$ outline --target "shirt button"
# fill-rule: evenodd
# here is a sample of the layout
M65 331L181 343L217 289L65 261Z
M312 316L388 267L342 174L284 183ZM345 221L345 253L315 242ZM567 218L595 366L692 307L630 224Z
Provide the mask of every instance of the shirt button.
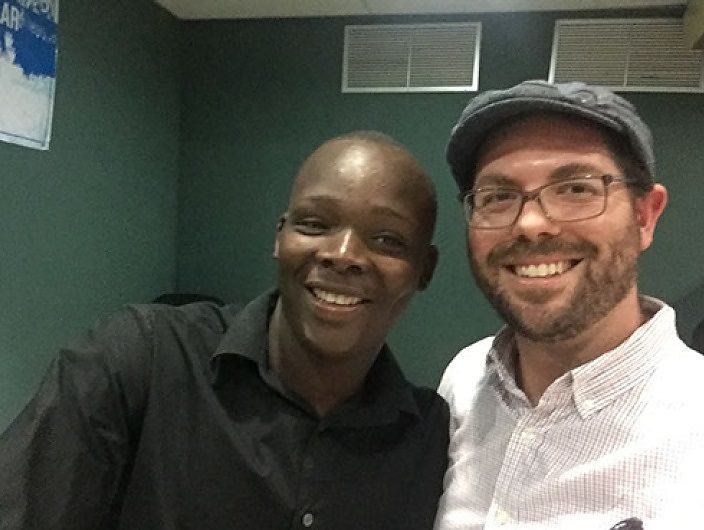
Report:
M306 457L303 462L303 465L305 470L309 471L313 469L314 465L312 458L308 457Z
M311 527L314 521L314 517L312 513L308 512L304 514L302 518L302 522L303 526L307 528Z
M504 525L512 522L512 519L508 512L499 508L500 509L497 509L495 517L496 523L500 525Z
M536 437L536 433L531 430L527 430L523 432L521 438L522 436L523 441L527 443L531 443L535 441Z

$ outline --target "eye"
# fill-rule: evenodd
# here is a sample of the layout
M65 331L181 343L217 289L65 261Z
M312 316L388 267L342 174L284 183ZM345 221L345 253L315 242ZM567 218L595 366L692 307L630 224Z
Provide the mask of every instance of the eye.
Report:
M485 208L495 210L511 206L517 200L520 195L518 191L506 188L497 188L493 189L488 189L478 190L474 196L474 207L477 209L483 209Z
M603 182L597 179L581 179L579 180L573 180L555 184L552 188L552 191L555 195L566 198L587 198L603 195Z
M407 244L403 238L394 234L387 233L377 234L373 239L377 247L385 251L397 253L402 251L407 248Z
M312 217L306 217L294 220L293 225L298 232L307 235L319 235L324 234L328 227L324 221L318 218Z

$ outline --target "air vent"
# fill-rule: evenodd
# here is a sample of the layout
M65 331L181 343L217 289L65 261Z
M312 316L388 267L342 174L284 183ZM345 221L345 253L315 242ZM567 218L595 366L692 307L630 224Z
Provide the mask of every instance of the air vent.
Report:
M343 65L342 92L456 92L477 90L481 23L447 23L442 24L386 25L350 25L345 27L345 43Z
M588 83L604 85L620 91L676 92L704 92L704 52L690 49L685 42L682 19L584 19L580 20L558 20L556 23L549 80L555 82L580 80Z

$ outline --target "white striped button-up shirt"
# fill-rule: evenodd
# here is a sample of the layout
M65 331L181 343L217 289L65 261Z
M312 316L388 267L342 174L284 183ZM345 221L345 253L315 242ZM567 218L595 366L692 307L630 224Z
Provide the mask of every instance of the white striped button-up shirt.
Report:
M519 529L608 530L621 520L636 516L643 521L645 530L664 529L671 530L704 528L704 392L704 357L687 347L676 335L674 310L653 298L642 298L643 306L655 314L622 344L594 360L568 372L550 385L534 408L513 380L513 335L506 330L463 349L448 366L438 390L449 401L452 415L451 424L450 460L435 526L436 530Z

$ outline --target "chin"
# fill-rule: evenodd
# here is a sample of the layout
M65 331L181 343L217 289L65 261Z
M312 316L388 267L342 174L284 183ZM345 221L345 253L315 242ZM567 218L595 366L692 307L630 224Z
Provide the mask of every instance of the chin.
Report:
M340 333L341 330L314 330L308 329L305 333L305 338L306 348L317 357L321 359L342 361L354 358L360 355L365 349L365 346L358 334Z
M571 339L579 335L584 330L574 323L568 320L554 320L547 322L534 323L522 321L519 318L512 321L505 317L510 326L520 335L536 342L554 343Z
M581 331L582 325L572 317L576 316L572 309L575 304L575 300L559 301L550 301L552 297L539 296L532 300L527 300L510 295L502 291L485 293L491 304L497 312L508 325L519 334L532 340L544 342L553 342L574 337Z

